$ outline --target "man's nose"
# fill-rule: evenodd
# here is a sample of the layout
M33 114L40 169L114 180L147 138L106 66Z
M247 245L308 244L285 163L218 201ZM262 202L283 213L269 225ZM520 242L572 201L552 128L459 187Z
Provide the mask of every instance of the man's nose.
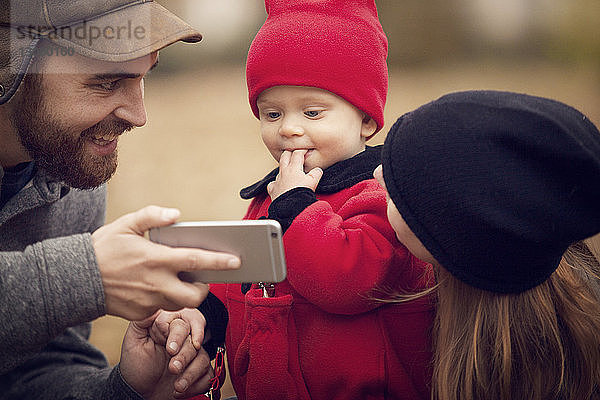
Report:
M147 118L144 100L144 84L142 79L140 82L132 82L131 86L125 91L118 106L113 112L116 117L129 122L135 126L139 127L143 126L147 122Z

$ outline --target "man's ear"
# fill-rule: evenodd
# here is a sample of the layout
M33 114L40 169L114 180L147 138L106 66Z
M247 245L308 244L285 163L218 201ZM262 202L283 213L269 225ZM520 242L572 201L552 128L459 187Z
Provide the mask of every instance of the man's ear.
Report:
M377 125L375 121L370 117L366 115L365 116L362 121L361 136L365 138L368 138L374 134L377 128Z

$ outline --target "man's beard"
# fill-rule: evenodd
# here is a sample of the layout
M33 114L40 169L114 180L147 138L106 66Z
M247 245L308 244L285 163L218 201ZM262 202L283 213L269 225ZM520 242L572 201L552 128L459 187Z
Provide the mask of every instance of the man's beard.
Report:
M123 120L103 120L82 132L75 132L69 127L64 125L51 114L50 110L51 98L46 98L42 89L42 78L36 74L27 75L22 83L22 93L15 105L12 117L12 122L18 134L20 141L35 162L37 167L45 171L50 178L63 182L72 187L82 189L93 189L108 181L115 172L117 165L117 150L108 155L100 156L86 152L85 142L96 136L100 137L111 134L120 134L133 128L132 124Z

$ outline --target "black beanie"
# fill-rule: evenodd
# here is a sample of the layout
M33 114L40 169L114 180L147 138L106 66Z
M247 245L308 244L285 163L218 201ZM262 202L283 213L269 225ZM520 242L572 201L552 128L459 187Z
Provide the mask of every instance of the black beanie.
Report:
M557 101L521 94L493 91L468 91L449 94L400 117L387 135L382 154L383 176L390 196L406 223L438 262L458 279L475 287L499 293L519 293L542 283L555 271L563 253L570 244L600 232L600 133L591 121L578 111Z

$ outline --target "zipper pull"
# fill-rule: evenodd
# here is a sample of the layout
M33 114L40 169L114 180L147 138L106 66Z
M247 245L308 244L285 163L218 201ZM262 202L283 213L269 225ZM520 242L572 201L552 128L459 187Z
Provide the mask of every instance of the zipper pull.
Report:
M274 296L275 292L275 285L272 283L259 282L258 284L261 289L262 289L263 297L265 298L269 298Z

